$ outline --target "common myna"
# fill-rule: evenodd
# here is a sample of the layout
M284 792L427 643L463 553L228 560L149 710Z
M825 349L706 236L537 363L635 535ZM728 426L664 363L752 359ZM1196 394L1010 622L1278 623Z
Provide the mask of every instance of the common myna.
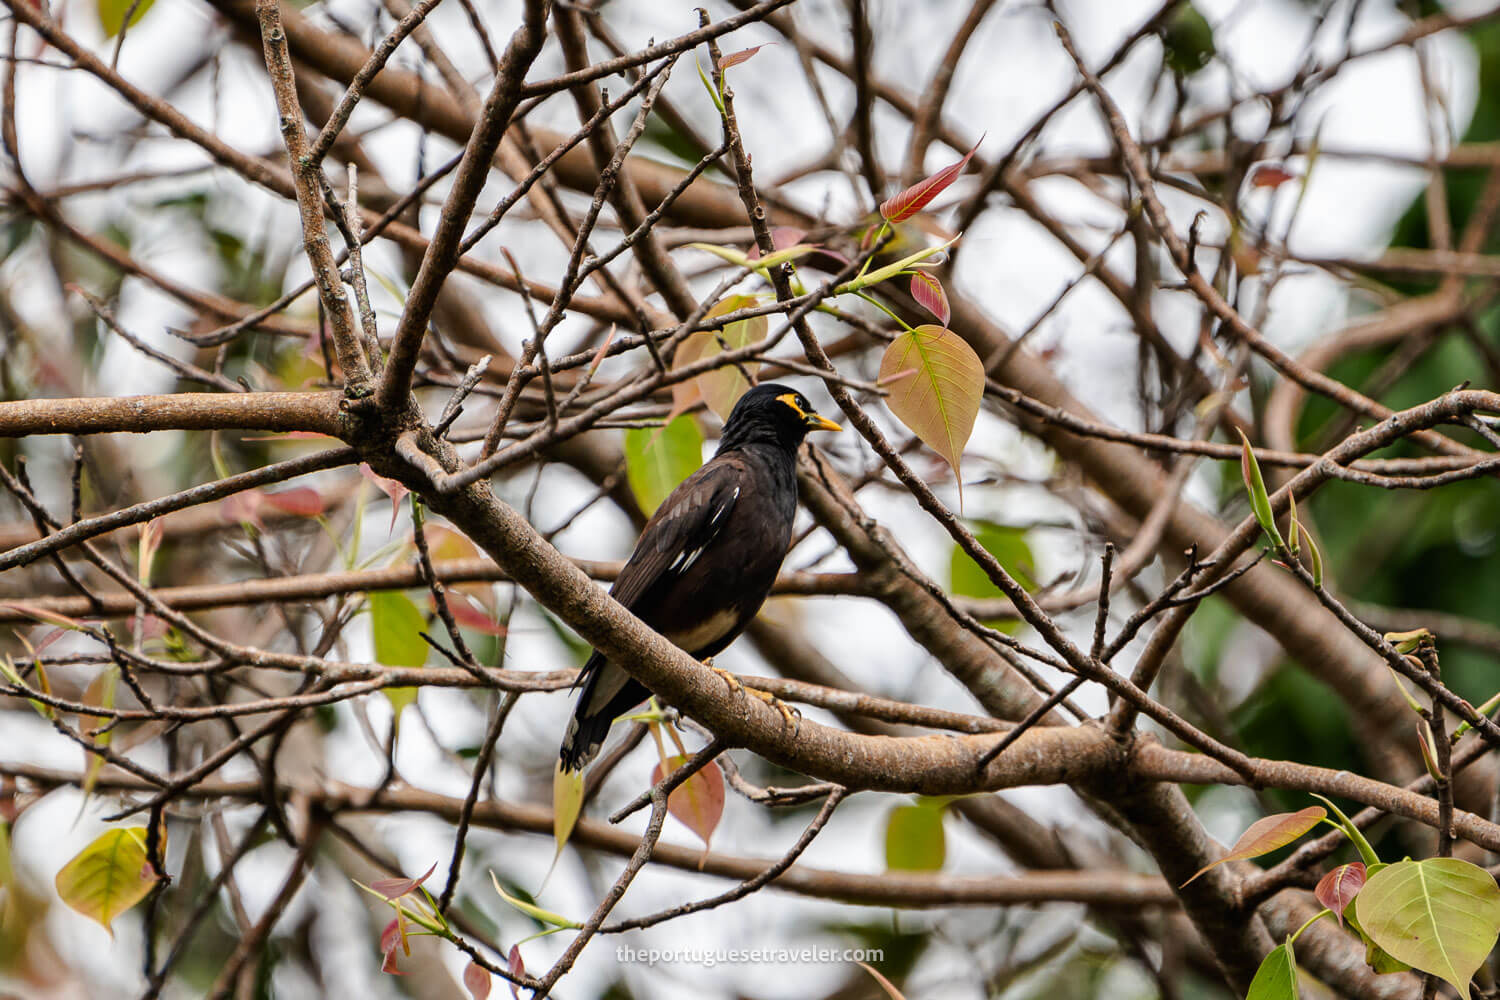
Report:
M732 409L715 456L679 485L652 515L609 593L656 631L699 660L710 658L726 648L751 621L770 591L790 543L797 501L796 452L809 430L840 430L840 425L817 414L802 393L781 384L764 384L748 390ZM559 752L562 771L578 772L598 754L613 720L649 698L651 691L595 651L579 673L580 697Z

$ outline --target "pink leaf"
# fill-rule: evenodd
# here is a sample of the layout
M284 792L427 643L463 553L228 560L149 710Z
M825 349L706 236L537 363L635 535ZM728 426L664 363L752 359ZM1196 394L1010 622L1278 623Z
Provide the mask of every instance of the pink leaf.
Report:
M383 928L380 939L380 946L384 956L381 971L395 975L404 975L396 965L395 954L399 946L409 955L409 946L407 945L403 918L399 914Z
M376 474L367 463L360 463L359 470L362 476L371 482L389 497L392 503L392 516L389 531L393 531L401 501L410 491L399 482Z
M770 233L774 250L778 251L798 245L807 234L805 230L796 227L780 226L772 229ZM746 256L751 260L758 260L761 256L759 245L750 245Z
M463 972L463 982L474 1000L487 1000L491 987L491 977L489 972L472 960Z
M32 650L32 654L39 654L49 646L67 633L68 630L60 628L54 628L47 633L37 642Z
M1367 876L1366 866L1361 862L1353 862L1334 869L1325 874L1316 885L1314 892L1317 900L1333 912L1342 927L1344 911L1366 882Z
M1277 814L1265 817L1251 824L1226 855L1201 869L1183 885L1189 884L1211 869L1230 861L1247 859L1261 856L1293 842L1315 826L1326 816L1326 810L1319 806L1311 806L1293 813Z
M228 497L221 501L219 508L221 518L227 522L240 523L249 523L264 531L264 526L259 517L259 510L264 501L264 493L259 490L248 490Z
M400 877L375 880L370 884L370 888L388 900L393 900L413 891L424 883L433 873L436 867L436 862L421 877L414 879Z
M982 140L982 135L980 141L958 161L907 188L883 202L880 207L880 214L887 222L894 223L903 221L920 211L955 180L967 166Z
M950 320L951 312L945 291L940 281L932 275L924 271L917 271L913 273L910 290L913 298L918 304L937 318L940 324L946 327Z
M84 622L29 603L14 601L2 601L0 607L12 609L40 622L54 625L69 630L82 630L87 627Z
M297 487L273 493L264 493L262 499L265 504L290 515L308 517L313 517L322 513L326 508L326 502L318 491L310 487Z
M507 629L495 622L485 610L470 596L460 591L451 590L447 592L449 609L458 624L487 635L498 636L507 634ZM436 599L432 598L431 602L436 608Z
M1290 171L1280 163L1262 163L1254 168L1249 179L1250 186L1256 188L1275 188L1286 182L1296 179L1298 175Z
M747 61L768 44L776 43L764 43L764 44L738 51L722 57L720 64L721 72L733 66L738 65Z
M717 762L711 761L671 792L668 798L668 811L693 831L707 847L722 816L725 800L724 778ZM677 754L654 766L651 779L653 785L659 783L665 774L681 766L689 759L686 755Z
M146 614L142 618L140 639L158 639L164 637L168 632L169 628L166 622L154 614Z
M525 966L518 945L513 945L508 954L508 971L517 978L523 978L526 974ZM519 1000L518 985L512 981L510 988L514 999Z

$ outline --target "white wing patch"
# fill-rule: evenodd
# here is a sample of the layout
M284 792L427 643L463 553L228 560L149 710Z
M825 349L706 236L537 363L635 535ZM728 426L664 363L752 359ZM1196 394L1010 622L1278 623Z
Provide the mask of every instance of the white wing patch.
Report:
M668 567L668 572L680 574L687 572L712 542L722 528L722 523L739 497L742 488L736 486L727 501L719 506L713 513L708 521L706 535L702 543L692 548L679 553Z

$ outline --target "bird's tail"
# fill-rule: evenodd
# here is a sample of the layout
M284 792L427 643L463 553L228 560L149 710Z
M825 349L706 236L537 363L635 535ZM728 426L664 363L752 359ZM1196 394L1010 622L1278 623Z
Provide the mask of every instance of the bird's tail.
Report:
M650 692L620 668L608 663L596 652L581 670L582 686L576 706L560 748L560 765L564 772L579 772L598 755L614 719L628 712L650 696Z
M560 748L560 762L563 772L579 772L598 755L606 738L614 717L604 712L586 712L582 699L570 722Z

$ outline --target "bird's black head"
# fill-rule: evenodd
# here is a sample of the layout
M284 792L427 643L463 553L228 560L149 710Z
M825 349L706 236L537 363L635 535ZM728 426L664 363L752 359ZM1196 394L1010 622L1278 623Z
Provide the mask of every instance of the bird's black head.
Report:
M768 383L751 388L739 399L726 422L719 448L720 452L753 443L774 444L794 453L810 430L841 430L840 425L817 414L801 392L782 384Z

